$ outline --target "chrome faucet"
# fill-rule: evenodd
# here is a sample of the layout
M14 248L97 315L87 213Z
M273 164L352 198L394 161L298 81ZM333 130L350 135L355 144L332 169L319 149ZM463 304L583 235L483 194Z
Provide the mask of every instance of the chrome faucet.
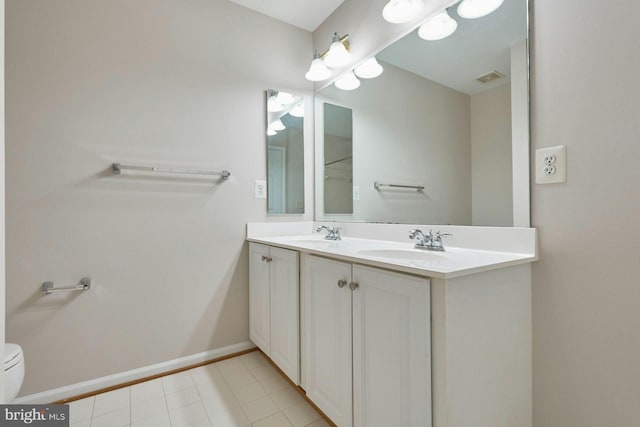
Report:
M321 226L317 227L316 232L320 232L323 230L327 231L327 235L325 237L326 240L332 240L336 241L341 240L340 232L341 228L337 227L329 227L322 225L324 226Z
M453 234L444 232L437 231L434 233L432 229L425 235L421 230L417 229L412 229L409 234L409 238L417 240L413 248L419 249L435 251L445 251L441 237L450 236Z

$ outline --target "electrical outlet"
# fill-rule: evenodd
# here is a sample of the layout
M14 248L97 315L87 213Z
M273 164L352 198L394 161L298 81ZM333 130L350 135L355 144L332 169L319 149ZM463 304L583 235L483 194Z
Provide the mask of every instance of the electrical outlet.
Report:
M266 199L267 196L266 181L261 180L257 180L255 181L254 190L254 197L257 199Z
M566 182L566 146L555 146L551 147L541 148L536 150L536 183L540 184L557 183Z

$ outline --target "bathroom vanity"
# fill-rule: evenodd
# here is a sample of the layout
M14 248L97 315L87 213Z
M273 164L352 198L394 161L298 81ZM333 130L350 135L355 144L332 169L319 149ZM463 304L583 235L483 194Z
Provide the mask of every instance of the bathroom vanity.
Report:
M408 26L405 33L361 57L348 68L317 84L313 99L314 218L319 222L275 222L248 225L251 259L250 338L338 426L528 427L532 426L531 335L531 262L536 259L536 231L530 227L529 188L528 1L509 0L483 19L469 20L456 16L454 7L446 9L458 22L455 36L426 42ZM285 107L275 118L268 101L281 95L272 90L267 93L268 206L302 199L280 183L299 175L299 170L285 171L274 147L279 137L275 132L300 133ZM364 80L358 90L346 90L337 81L368 60L378 60L384 73ZM413 229L453 234L442 241L447 250L443 252L416 249L408 234ZM343 227L343 240L331 241L313 231L320 226ZM282 120L291 119L291 131L282 129ZM345 29L366 37L357 25ZM426 243L424 233L412 233Z
M420 226L345 223L342 241L330 241L312 231L321 223L287 223L249 224L250 264L250 338L338 426L531 426L531 317L530 264L535 258L535 229L443 226L437 228L454 234L444 252L419 251L407 237L409 230Z

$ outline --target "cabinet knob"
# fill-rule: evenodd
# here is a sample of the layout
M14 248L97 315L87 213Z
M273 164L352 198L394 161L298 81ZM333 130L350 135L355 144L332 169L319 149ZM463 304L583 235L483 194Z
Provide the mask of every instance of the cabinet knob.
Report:
M268 263L272 261L272 258L264 255L261 257L262 261L264 261L268 262Z
M347 281L342 279L338 281L338 287L341 288L345 287L347 285Z
M350 289L353 291L359 287L359 284L356 282L350 282L349 285Z

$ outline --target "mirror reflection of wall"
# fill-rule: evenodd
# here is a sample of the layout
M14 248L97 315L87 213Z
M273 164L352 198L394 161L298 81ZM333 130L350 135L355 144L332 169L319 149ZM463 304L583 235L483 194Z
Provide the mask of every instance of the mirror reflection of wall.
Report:
M267 198L269 214L304 214L304 142L303 138L304 110L303 97L269 89L267 93Z
M350 109L327 103L324 103L324 206L325 214L353 214L352 184L353 180L352 143L352 113Z
M357 221L497 226L514 226L514 179L512 175L512 144L523 144L528 148L528 98L526 54L527 20L527 0L506 0L497 11L480 19L464 20L451 8L448 13L458 22L458 31L444 40L424 41L414 31L376 55L385 72L375 79L363 79L358 89L346 92L330 85L316 94L317 102L335 103L353 110L353 186L360 199L353 201L353 213L348 219ZM389 187L376 189L373 185L375 181L391 184L425 186L424 191ZM325 182L325 201L332 197ZM331 219L327 209L318 219ZM324 128L329 118L324 116Z

